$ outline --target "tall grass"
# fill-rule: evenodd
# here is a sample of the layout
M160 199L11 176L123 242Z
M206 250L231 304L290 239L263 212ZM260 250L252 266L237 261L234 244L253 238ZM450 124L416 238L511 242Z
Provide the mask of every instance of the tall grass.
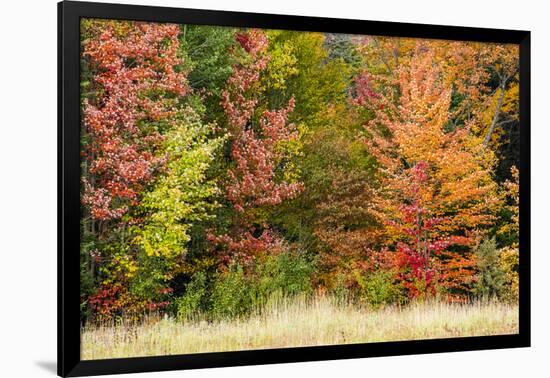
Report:
M376 310L338 303L326 296L312 299L295 298L291 300L283 299L271 302L262 311L243 318L210 322L197 318L181 322L171 318L159 318L151 317L139 324L121 323L117 325L90 325L83 328L81 337L82 359L97 359L241 350L353 343L359 343L504 334L518 333L518 306L494 302L479 302L471 304L451 304L439 302L416 303L403 307L384 307Z

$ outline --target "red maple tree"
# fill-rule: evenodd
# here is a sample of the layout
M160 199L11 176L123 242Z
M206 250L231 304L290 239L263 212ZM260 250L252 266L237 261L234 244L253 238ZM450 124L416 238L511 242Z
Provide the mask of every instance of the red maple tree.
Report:
M227 181L225 185L226 197L238 214L228 235L211 236L211 240L218 244L223 244L226 252L225 258L250 257L266 251L273 252L281 248L281 240L270 228L267 222L257 219L256 214L258 209L277 205L298 195L304 188L301 182L288 180L281 176L281 165L285 157L285 152L280 144L297 139L299 135L294 124L288 123L288 115L294 109L294 98L290 100L286 108L262 111L257 124L253 126L255 110L259 100L259 90L257 86L261 73L265 68L269 59L267 52L268 41L264 33L259 30L253 29L246 32L236 34L236 39L248 56L246 61L234 67L233 72L222 95L222 103L227 121L231 145L230 157L233 164L229 169Z
M84 149L85 169L82 202L89 210L93 220L117 219L126 213L130 204L135 204L143 185L152 179L152 173L164 161L153 153L162 139L156 123L170 122L173 115L174 95L183 96L188 89L185 73L174 71L180 61L177 55L179 30L178 25L145 23L134 23L125 32L118 32L107 22L98 36L85 42L83 56L95 74L92 81L96 94L94 98L84 100L84 124L88 142Z

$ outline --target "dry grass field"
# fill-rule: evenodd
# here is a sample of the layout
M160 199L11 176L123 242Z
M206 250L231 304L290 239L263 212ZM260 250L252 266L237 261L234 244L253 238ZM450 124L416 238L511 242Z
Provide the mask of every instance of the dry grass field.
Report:
M341 307L328 298L320 298L312 301L294 300L275 304L256 315L241 319L211 322L198 319L183 322L170 318L157 319L151 318L139 325L122 324L114 326L87 326L81 331L82 359L97 359L209 352L354 343L360 343L505 334L518 333L518 307L494 302L469 304L465 305L432 302L415 304L404 307L388 307L375 310L346 305Z

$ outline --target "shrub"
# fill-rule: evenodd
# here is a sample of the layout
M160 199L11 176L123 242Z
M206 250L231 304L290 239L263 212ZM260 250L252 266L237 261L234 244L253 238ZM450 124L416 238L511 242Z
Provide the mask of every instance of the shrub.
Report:
M497 249L495 237L484 240L477 249L475 253L478 272L476 277L475 292L478 296L485 298L495 296L501 296L503 290L505 285L505 276L499 264L499 250Z
M311 277L314 269L311 263L305 259L302 255L290 252L284 252L279 254L269 256L264 260L257 264L254 270L254 274L250 284L251 295L253 299L253 304L256 308L261 307L267 303L273 297L292 297L299 294L308 295L312 292Z
M355 271L355 277L359 287L360 296L361 300L374 307L378 307L383 305L395 303L400 303L404 300L401 288L394 283L394 276L393 272L385 270L377 270L364 275L358 272L360 271Z
M191 281L187 284L185 294L177 299L175 300L177 315L178 319L183 320L189 319L198 315L204 307L204 303L207 292L207 280L204 272L199 272L192 276Z
M174 264L162 256L149 256L143 253L139 253L134 259L127 260L121 258L119 264L125 268L127 272L128 287L131 294L138 298L142 298L145 301L152 303L159 303L172 299L168 293L172 292L167 288L168 284L167 275L173 268Z
M261 312L264 307L274 302L299 295L308 295L312 292L311 277L314 269L311 263L301 255L291 252L283 252L276 255L269 255L259 261L245 272L242 266L237 264L230 266L228 270L218 274L213 284L208 309L210 317L216 319L233 318L247 315L254 311Z
M210 308L212 317L216 319L236 318L248 314L251 309L251 303L250 288L241 265L233 265L227 271L220 274L214 283L210 300Z

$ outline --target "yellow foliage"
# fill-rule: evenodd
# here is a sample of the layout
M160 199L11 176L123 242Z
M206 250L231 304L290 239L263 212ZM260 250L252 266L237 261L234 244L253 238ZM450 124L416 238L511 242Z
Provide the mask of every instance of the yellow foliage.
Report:
M286 86L286 83L289 77L297 74L298 70L296 66L297 60L296 56L294 54L294 47L290 41L286 41L281 44L276 44L270 51L270 58L265 72L266 76L264 85L269 89L285 90ZM271 34L272 38L281 33L279 32L272 34L268 33L268 39Z
M519 299L519 275L518 271L519 263L519 251L517 247L508 247L501 250L499 258L499 267L504 273L506 290L504 295L504 299L511 302L517 302Z

